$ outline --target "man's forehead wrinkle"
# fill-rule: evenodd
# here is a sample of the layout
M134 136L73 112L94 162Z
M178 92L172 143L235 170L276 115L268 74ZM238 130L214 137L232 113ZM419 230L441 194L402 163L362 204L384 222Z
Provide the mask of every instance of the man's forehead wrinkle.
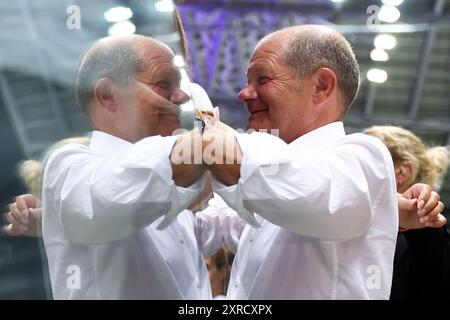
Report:
M267 62L274 62L278 59L278 55L274 52L268 51L263 51L265 52L260 52L253 56L251 61L250 64L251 65L258 65L263 64Z
M256 54L252 59L249 65L248 66L247 75L252 72L261 71L265 71L269 69L274 66L278 59L278 55L274 52L269 50L264 52L256 53Z
M266 65L268 64L256 62L255 64L249 66L249 67L246 73L247 78L250 77L255 74L267 72L271 70L271 68Z
M145 54L139 57L140 63L144 72L154 73L156 71L162 68L162 67L167 68L168 63L173 67L169 69L174 70L176 69L173 65L173 56L168 54L168 52L148 52L148 50Z
M175 81L180 82L181 80L181 74L178 68L170 61L158 59L155 58L152 63L147 63L146 69L141 72L140 75L141 79L145 82L150 82L162 80L164 78L169 77L166 79L175 79Z

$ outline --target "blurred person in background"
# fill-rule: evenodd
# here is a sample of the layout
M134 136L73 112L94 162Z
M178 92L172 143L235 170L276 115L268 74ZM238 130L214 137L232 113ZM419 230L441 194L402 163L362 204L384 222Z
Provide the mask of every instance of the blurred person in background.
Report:
M4 227L0 231L0 299L23 299L42 300L51 299L52 295L48 274L48 268L43 243L41 238L35 237L36 231L29 231L29 229L33 229L37 221L30 217L30 228L26 227L17 221L15 227L12 224L14 218L10 212L17 208L17 203L21 203L25 206L29 206L35 217L39 217L38 223L40 224L41 203L39 199L27 194L27 203L24 203L25 200L23 196L19 196L13 199L13 203L7 206L6 213L2 215ZM19 171L19 175L23 181L24 189L30 193L33 188L24 177L29 177L28 174L35 170L27 164L21 164Z
M230 272L233 259L233 255L224 244L214 254L205 260L209 275L210 280L213 299L225 299L228 285Z
M16 223L11 223L5 226L4 230L9 236L24 235L34 237L42 237L42 231L41 220L42 210L41 196L42 194L42 177L45 164L50 155L56 150L68 144L76 144L89 145L89 137L73 137L58 141L45 151L41 160L26 160L21 163L19 169L19 174L30 193L17 196L14 202L9 205L8 219ZM12 212L16 213L14 216Z
M394 262L394 270L390 300L407 299L422 300L437 299L450 299L450 244L447 230L444 226L440 228L426 228L410 230L401 227L398 234ZM373 126L366 129L364 133L380 138L388 148L393 159L398 192L402 193L415 183L422 183L430 185L435 191L439 191L449 165L450 155L448 148L443 146L429 147L416 135L410 131L397 126ZM410 201L409 206L415 206L414 201ZM428 218L423 218L423 222L427 222Z
M21 235L29 237L35 237L38 244L38 248L32 247L34 256L39 257L35 259L39 265L34 268L32 273L34 277L38 279L44 283L46 295L38 298L41 299L52 299L51 286L49 276L47 259L42 241L42 231L41 218L42 214L41 191L42 175L45 162L49 155L57 149L67 144L74 143L78 143L88 145L89 141L88 137L76 137L65 139L58 142L51 146L44 154L42 160L27 160L22 162L19 167L19 174L25 185L30 193L17 196L14 202L9 205L9 212L6 213L9 224L2 229L8 236L17 236ZM6 282L13 286L17 279L12 277ZM23 254L27 250L17 250ZM22 282L26 279L22 279L18 282ZM30 288L30 293L34 290ZM13 216L12 212L16 213ZM24 264L31 264L30 262Z

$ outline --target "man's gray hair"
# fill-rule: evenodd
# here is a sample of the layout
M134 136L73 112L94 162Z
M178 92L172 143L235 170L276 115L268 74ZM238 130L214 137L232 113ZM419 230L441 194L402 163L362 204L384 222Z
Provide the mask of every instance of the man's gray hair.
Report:
M359 87L360 75L359 66L349 43L342 35L326 27L318 26L301 26L299 27L292 27L284 30L289 30L288 43L282 57L283 62L297 73L301 79L322 67L329 68L335 72L337 79L337 84L341 91L343 99L343 117L356 96Z
M141 68L140 63L140 59L136 51L133 38L118 37L113 40L109 38L99 40L87 51L82 60L78 69L75 86L76 95L77 101L84 113L89 116L89 107L94 96L94 90L97 80L106 77L111 79L118 84L124 86L128 86L132 84Z

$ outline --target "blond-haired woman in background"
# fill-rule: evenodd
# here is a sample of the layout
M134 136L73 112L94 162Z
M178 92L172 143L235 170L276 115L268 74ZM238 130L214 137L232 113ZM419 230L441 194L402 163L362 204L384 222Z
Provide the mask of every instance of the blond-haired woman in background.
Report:
M396 251L394 261L394 269L391 293L391 299L417 299L450 298L450 245L447 231L445 226L441 228L428 228L412 230L401 230L398 235ZM432 186L434 191L438 191L441 186L450 162L450 153L447 147L440 146L434 147L428 147L420 138L410 131L396 126L374 126L364 130L364 133L380 138L387 146L393 159L397 183L397 192L402 193L415 183L424 183Z
M42 240L41 224L42 206L40 199L43 171L46 162L50 155L57 149L67 144L75 143L85 145L89 145L89 138L83 136L70 138L59 141L54 144L45 152L40 160L29 159L20 163L18 173L29 193L17 196L16 201L10 204L10 212L15 212L17 215L9 214L9 221L16 221L20 219L21 223L10 224L4 227L5 233L10 236L16 236L21 235L31 237L36 237L36 245L32 246L29 241L27 246L21 247L13 253L19 257L23 256L27 257L26 264L31 266L28 273L19 272L13 275L12 279L4 284L14 286L14 279L20 278L23 284L20 292L16 293L18 299L51 299L52 295L49 275L47 258ZM24 293L21 291L29 291L30 293ZM14 264L9 267L14 269Z
M47 160L52 153L59 148L68 144L78 144L89 145L90 138L86 136L78 136L65 139L58 141L47 149L40 160L36 160L32 159L24 161L20 163L18 173L29 193L17 197L16 201L10 204L10 210L18 213L16 216L10 215L10 219L19 219L23 223L11 224L5 227L5 232L10 235L41 236L41 227L40 222L42 209L41 206L41 190L43 171Z

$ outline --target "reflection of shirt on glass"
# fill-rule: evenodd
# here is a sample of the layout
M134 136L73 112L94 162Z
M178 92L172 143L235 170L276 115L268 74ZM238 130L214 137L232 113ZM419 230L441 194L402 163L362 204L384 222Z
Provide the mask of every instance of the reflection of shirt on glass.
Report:
M392 160L386 147L377 139L361 134L346 135L341 121L324 126L301 137L288 145L281 140L270 135L258 133L236 135L243 153L240 181L237 185L226 187L215 181L214 189L232 208L243 206L250 211L258 213L257 220L262 225L259 230L246 225L240 238L233 266L227 295L228 299L388 299L391 285L393 259L398 227L398 213L395 182ZM223 230L225 235L232 231ZM236 224L228 224L225 229Z
M169 156L176 138L155 136L144 139L134 145L111 135L94 130L90 146L68 145L54 152L48 161L44 176L43 205L43 234L48 259L53 292L56 299L211 299L211 293L207 270L195 238L197 224L190 210L182 211L198 193L199 183L187 189L174 186ZM166 230L160 231L156 228L170 210L181 212Z

